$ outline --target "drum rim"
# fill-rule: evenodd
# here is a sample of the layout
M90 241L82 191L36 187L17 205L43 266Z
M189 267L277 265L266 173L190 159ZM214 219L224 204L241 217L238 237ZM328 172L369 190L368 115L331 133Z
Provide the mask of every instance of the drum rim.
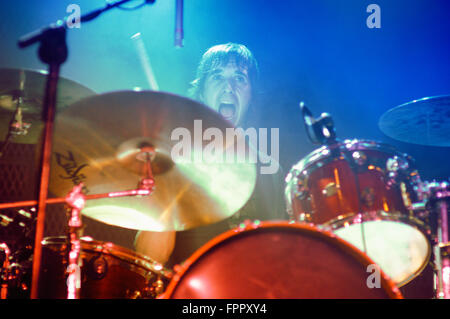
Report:
M310 173L316 169L315 164L321 163L323 165L327 164L337 159L331 154L331 150L339 149L339 150L344 148L349 151L364 151L362 150L378 151L386 153L406 159L409 164L413 164L414 160L410 155L400 152L393 146L389 144L380 142L374 140L360 139L347 139L331 145L325 145L309 153L292 167L286 178L286 182L288 183L302 172L306 170ZM409 169L413 171L416 170L410 167ZM326 159L330 160L324 162Z
M172 271L166 268L161 264L153 260L149 257L122 246L117 245L111 242L95 240L89 237L81 237L81 251L87 251L109 255L121 261L144 269L153 273L170 279L172 276ZM68 244L68 240L66 236L50 236L45 238L41 241L43 246L58 245Z
M432 252L431 237L430 229L428 225L420 219L415 217L406 215L396 211L390 211L388 212L380 210L375 211L370 211L357 214L358 213L349 213L344 215L340 215L337 217L320 225L323 228L332 232L346 227L345 224L351 226L361 224L361 219L365 222L378 221L384 221L397 222L415 229L421 233L426 240L428 250L426 258L421 266L412 274L400 282L396 283L396 287L402 287L410 282L415 278L420 275L427 265L430 260Z
M254 221L248 221L235 228L220 234L206 243L198 249L183 263L174 267L174 274L164 293L157 298L162 299L170 299L175 290L178 286L181 280L185 275L198 260L208 252L225 241L240 235L259 230L269 228L279 228L283 229L287 228L303 230L312 235L323 238L329 242L337 243L340 248L350 255L367 268L368 265L377 265L371 258L352 244L344 240L335 234L327 230L319 228L313 224L301 223L283 220L275 221L262 221L256 220ZM378 268L380 275L382 287L390 299L404 299L396 284L389 278L379 266Z

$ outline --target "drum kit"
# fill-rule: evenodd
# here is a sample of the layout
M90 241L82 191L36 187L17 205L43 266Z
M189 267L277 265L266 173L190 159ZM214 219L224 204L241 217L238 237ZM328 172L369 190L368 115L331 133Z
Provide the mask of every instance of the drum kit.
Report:
M62 79L59 89L58 112L54 126L49 192L54 196L45 200L48 205L65 203L70 210L67 237L45 238L41 242L43 249L38 298L65 297L67 270L71 264L64 256L73 253L83 262L75 261L73 265L84 264L81 277L94 275L93 280L103 279L102 287L94 287L92 291L83 290L77 297L92 297L100 289L105 292L97 294L97 298L155 297L171 276L171 271L147 257L110 243L105 243L82 237L83 227L80 214L109 225L142 231L179 231L217 222L233 215L248 201L256 182L256 165L247 163L179 163L172 160L171 151L176 143L170 137L173 130L182 127L192 131L194 120L201 119L203 125L224 131L231 125L214 111L197 102L171 94L151 91L122 91L99 95L70 80ZM4 136L8 136L3 145L4 154L13 143L42 143L41 131L43 126L38 115L43 101L39 90L45 83L45 74L31 71L4 69L0 71L2 84L0 101L4 115ZM15 253L4 242L2 247L5 254L2 279L5 288L11 287L9 295L17 295L17 290L30 288L25 275L24 257L19 262L15 256L32 256L32 233L31 229L24 238L16 238L22 247ZM34 228L37 200L0 203L1 210L18 208L18 216L29 214L29 220L23 224L25 228ZM128 285L127 278L133 277L138 286L121 289L110 289L116 280ZM2 217L4 227L12 226L18 218ZM37 85L34 91L26 89L31 85ZM28 213L25 207L33 207ZM239 186L230 189L230 184ZM64 101L75 102L68 105Z
M54 133L49 190L55 197L46 199L48 204L65 203L69 209L66 236L43 238L38 298L376 298L401 298L405 288L431 269L432 277L425 278L433 288L432 298L449 298L449 272L448 207L450 187L447 182L423 182L411 157L388 145L368 140L336 140L331 118L325 114L315 120L303 105L305 125L312 142L322 145L293 166L285 180L285 197L290 221L248 221L208 242L182 264L170 269L146 256L117 245L82 236L82 215L110 225L142 231L181 231L215 223L235 214L250 197L256 181L256 167L247 164L179 163L173 161L170 152L174 144L169 135L177 127L191 129L195 119L202 119L204 126L226 129L230 124L214 111L192 100L171 94L151 91L123 91L98 94L68 79L61 79ZM2 144L2 156L13 143L42 143L40 114L45 74L33 71L2 69L0 73L0 110L3 114L0 130L5 138ZM30 261L33 257L33 245L37 200L0 203L0 208L17 208L15 217L2 216L1 226L5 228L20 224L22 229L13 248L2 241L1 298L28 297L31 281ZM437 97L412 102L390 110L381 117L380 128L391 137L420 144L448 146L444 132L449 130L445 110L450 104L449 97ZM367 280L371 264L380 267L379 289L372 289Z
M308 136L312 142L321 146L292 166L285 180L285 197L289 221L247 221L207 242L183 263L170 269L146 256L121 246L83 236L84 216L108 225L140 231L175 232L211 225L234 215L248 202L255 188L257 174L256 164L175 161L171 155L175 143L171 136L178 127L193 132L195 120L202 120L203 127L214 128L224 133L232 125L218 113L195 101L172 94L152 91L121 91L99 94L73 81L59 77L59 67L68 55L61 29L50 28L23 40L22 47L41 41L40 58L50 66L48 74L29 70L0 69L0 159L8 156L8 149L15 144L43 145L37 155L28 159L41 167L38 200L17 201L1 200L0 209L14 209L13 217L0 213L0 228L17 233L12 243L0 238L0 298L66 299L95 298L193 299L340 298L402 298L409 284L419 281L429 270L432 276L424 279L433 289L428 298L450 299L449 182L423 182L411 157L388 145L368 140L337 140L331 116L324 114L316 120L305 106L301 105ZM380 118L379 127L387 135L400 141L431 146L450 146L450 97L442 96L413 101L389 110ZM46 205L62 204L67 206L67 222L64 228L65 237L42 237ZM84 17L84 22L97 16L105 10Z

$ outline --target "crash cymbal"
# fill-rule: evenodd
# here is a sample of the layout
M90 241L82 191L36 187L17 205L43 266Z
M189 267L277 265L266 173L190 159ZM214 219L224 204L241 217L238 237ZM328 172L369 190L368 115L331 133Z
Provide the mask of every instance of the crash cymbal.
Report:
M10 123L19 104L22 117L23 126L19 134L15 134L11 141L15 143L32 144L37 143L44 125L41 118L47 75L46 71L37 71L6 68L0 68L0 141L5 140ZM96 94L95 92L74 81L61 77L58 82L57 111L82 98Z
M389 110L383 114L379 121L379 126L382 132L392 138L403 142L431 146L442 146L446 147L450 146L450 96L437 96L435 97L427 97L400 105Z
M202 160L199 156L220 136L225 137L227 129L234 127L216 112L192 100L166 93L146 91L122 91L103 94L83 99L68 107L57 115L55 123L50 192L58 197L65 196L75 184L83 181L85 194L107 193L136 188L141 178L145 176L146 158L151 158L151 167L154 177L155 189L152 195L144 197L111 198L87 201L83 214L98 221L125 228L154 231L183 230L213 223L229 217L239 210L250 198L256 183L256 164L247 162L229 162L217 152L217 160ZM228 150L235 144L224 138L222 146ZM209 129L214 137L202 138L204 130ZM193 148L182 148L183 141ZM179 159L172 154L180 154Z

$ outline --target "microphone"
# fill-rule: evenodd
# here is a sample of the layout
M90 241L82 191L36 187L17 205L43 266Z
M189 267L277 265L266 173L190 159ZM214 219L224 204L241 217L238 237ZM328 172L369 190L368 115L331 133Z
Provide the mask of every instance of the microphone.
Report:
M184 37L183 30L183 0L176 0L176 7L175 28L175 47L179 48L183 47L183 41Z
M334 123L330 114L326 113L322 113L320 117L316 119L313 116L310 110L305 106L304 102L301 102L300 105L306 129L307 134L312 143L317 144L330 144L336 142L336 136L334 127Z

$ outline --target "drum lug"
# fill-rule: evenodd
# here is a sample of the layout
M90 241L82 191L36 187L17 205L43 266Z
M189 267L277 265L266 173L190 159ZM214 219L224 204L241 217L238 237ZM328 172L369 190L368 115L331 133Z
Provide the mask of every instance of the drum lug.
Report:
M409 167L409 163L404 159L397 157L399 156L394 156L390 158L389 158L386 163L386 167L389 172L397 172L400 170L407 170Z
M304 181L297 180L297 187L295 188L294 195L295 199L294 202L287 205L288 209L288 214L295 220L301 222L311 222L311 214L314 213L312 206L311 199L311 195ZM336 186L334 183L329 183L321 192L326 196L332 196L335 190ZM305 206L299 209L296 207L301 201ZM295 217L294 211L300 213Z
M163 281L159 276L156 280L147 280L146 286L141 293L141 291L135 291L131 296L130 294L130 299L154 299L161 295L164 291L165 289L165 285Z
M106 260L103 256L100 255L93 258L89 261L89 266L88 271L91 278L98 280L103 279L106 275L108 271L108 264Z
M394 185L397 184L397 180L399 176L401 171L405 171L409 169L409 164L406 160L402 159L397 156L393 156L386 161L386 169L388 173L388 178L387 185L388 189Z
M297 189L295 195L298 199L303 200L309 197L309 192L308 192L306 187L300 182L297 185Z
M366 163L367 159L367 157L365 153L361 151L355 151L352 153L352 157L356 164L360 166L364 165Z
M163 293L164 291L164 284L160 277L152 284L152 286L153 290L156 296L155 297Z
M371 208L374 204L375 200L375 192L374 188L370 187L367 187L363 189L361 193L361 200L363 204L367 207Z
M141 299L142 297L142 295L140 291L138 290L136 290L132 292L128 290L126 292L127 299Z
M329 182L322 190L322 194L326 197L330 197L336 195L338 190L340 187L340 186L333 182Z
M129 299L154 299L160 295L164 292L165 286L163 280L158 277L155 281L153 275L151 279L147 279L146 286L142 290L134 290L132 291L127 289L126 294L126 298Z

